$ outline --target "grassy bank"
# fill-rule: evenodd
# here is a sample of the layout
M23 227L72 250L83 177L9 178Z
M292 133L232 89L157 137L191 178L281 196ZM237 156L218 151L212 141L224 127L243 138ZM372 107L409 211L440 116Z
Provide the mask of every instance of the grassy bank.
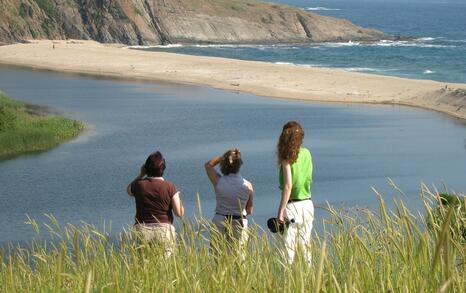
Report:
M4 94L0 92L0 158L4 157L17 155L22 153L45 150L53 147L60 143L75 137L82 130L83 126L80 122L59 116L44 116L44 114L21 102L9 99Z
M368 210L344 212L328 208L329 217L326 221L324 231L314 235L312 245L313 261L309 266L299 257L292 266L285 263L279 252L280 241L256 228L251 231L245 260L227 243L222 244L216 254L210 253L205 231L209 229L206 221L185 222L179 231L180 241L178 250L173 258L165 259L160 247L139 243L130 239L131 235L123 233L117 241L111 241L103 231L91 226L79 227L61 226L52 218L45 231L31 219L30 224L39 233L50 233L55 239L54 244L41 242L32 243L30 249L13 249L0 257L0 287L3 292L49 292L53 291L80 292L253 292L463 292L466 287L466 243L454 227L466 224L466 214L456 205L443 206L438 196L424 189L426 212L421 215L415 215L399 202L393 212L386 211L384 201L380 202L380 211L374 212Z

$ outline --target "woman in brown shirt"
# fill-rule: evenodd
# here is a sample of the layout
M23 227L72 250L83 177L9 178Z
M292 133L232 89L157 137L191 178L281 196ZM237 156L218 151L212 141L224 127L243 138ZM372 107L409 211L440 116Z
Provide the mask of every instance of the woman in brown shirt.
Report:
M145 163L140 170L140 174L127 186L127 193L135 198L136 207L135 226L136 231L141 232L141 237L147 241L153 241L159 243L164 246L166 257L170 256L174 250L176 243L176 233L173 224L173 213L180 218L184 215L184 208L180 199L180 193L174 184L162 178L166 167L166 161L159 151L150 154Z

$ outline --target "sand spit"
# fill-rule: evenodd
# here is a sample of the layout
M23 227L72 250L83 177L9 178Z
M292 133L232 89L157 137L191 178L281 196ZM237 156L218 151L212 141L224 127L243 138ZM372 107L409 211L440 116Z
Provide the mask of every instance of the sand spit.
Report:
M335 69L303 67L293 65L239 60L211 57L202 57L159 52L148 52L128 49L120 45L108 45L95 42L78 40L58 41L43 40L22 44L17 44L0 47L0 64L12 65L66 72L107 76L128 79L134 79L202 85L220 89L231 90L278 98L330 102L395 104L420 107L442 112L461 119L466 119L466 84L460 84L401 78L349 72Z

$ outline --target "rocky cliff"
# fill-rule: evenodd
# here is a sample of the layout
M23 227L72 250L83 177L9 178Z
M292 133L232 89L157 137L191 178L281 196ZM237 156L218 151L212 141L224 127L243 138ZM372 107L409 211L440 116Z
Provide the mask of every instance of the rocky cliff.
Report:
M0 42L7 43L23 41L29 39L91 39L106 43L113 42L134 45L148 45L178 43L291 43L341 41L371 41L393 38L379 31L359 27L346 20L322 16L291 7L265 3L254 0L0 0Z

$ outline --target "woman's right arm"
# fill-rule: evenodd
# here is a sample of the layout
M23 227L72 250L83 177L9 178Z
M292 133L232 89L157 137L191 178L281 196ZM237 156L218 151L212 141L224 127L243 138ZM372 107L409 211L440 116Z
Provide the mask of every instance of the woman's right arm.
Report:
M126 189L128 195L134 197L133 191L132 191L131 187L135 181L142 179L146 174L145 168L144 165L140 168L140 172L138 176L129 183Z
M286 207L287 204L290 198L292 187L292 178L291 165L287 162L282 162L282 168L283 174L284 184L281 196L281 199L277 215L277 218L279 222L284 222L284 214Z
M205 167L206 173L207 175L214 187L216 187L219 179L220 178L220 174L215 170L215 166L219 164L222 158L218 156L214 157L205 163Z

